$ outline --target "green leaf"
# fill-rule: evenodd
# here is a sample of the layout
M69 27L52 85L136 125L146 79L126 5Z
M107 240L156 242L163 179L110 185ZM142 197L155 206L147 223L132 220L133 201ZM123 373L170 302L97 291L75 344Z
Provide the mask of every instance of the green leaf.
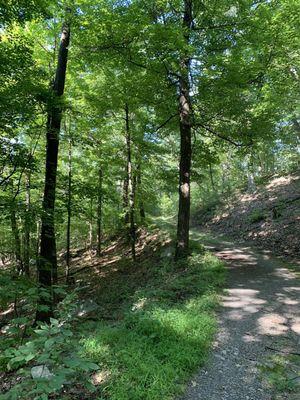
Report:
M32 354L28 354L25 358L26 363L27 362L35 358L35 354L31 353Z
M53 338L49 338L51 339L47 339L45 342L45 346L44 344L45 349L50 349L55 343L55 339Z
M64 359L64 362L65 366L72 368L76 368L81 365L81 360L78 358L75 357L73 358Z

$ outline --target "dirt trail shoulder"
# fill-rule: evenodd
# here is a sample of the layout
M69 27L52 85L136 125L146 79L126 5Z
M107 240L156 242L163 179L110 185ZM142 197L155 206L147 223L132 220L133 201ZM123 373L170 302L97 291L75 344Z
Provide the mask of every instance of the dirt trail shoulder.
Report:
M254 193L237 193L232 197L226 200L224 204L216 205L212 208L201 208L195 216L194 221L195 227L199 224L217 234L223 233L236 241L241 239L260 247L264 249L269 249L275 254L292 259L300 259L300 173L295 173L287 176L274 177L265 184L258 187Z

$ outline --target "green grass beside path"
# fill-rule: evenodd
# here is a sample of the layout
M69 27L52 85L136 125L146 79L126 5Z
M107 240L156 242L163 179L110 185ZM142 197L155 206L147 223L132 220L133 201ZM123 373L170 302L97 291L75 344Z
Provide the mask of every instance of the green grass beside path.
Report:
M183 392L185 384L192 375L205 361L216 331L216 321L214 312L218 304L218 294L223 285L225 272L223 265L216 257L204 252L202 246L192 242L193 252L187 261L174 263L171 257L162 258L160 262L147 261L148 276L147 283L136 290L126 300L123 318L116 322L100 322L91 327L92 331L82 340L85 356L102 367L98 373L99 381L99 399L122 400L164 400L171 399ZM120 286L117 284L112 287L111 297L115 299Z

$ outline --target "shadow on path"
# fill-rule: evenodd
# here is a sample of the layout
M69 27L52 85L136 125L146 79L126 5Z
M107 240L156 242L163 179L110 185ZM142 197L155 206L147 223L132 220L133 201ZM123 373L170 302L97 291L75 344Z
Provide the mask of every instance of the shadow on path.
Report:
M216 339L215 347L209 363L191 382L186 393L182 400L269 400L274 399L270 389L264 385L260 378L258 366L270 353L277 350L291 352L299 351L300 337L300 284L295 272L286 268L283 261L272 257L268 252L260 252L252 248L241 245L237 245L222 238L209 239L194 231L194 238L198 238L216 255L227 262L228 272L227 288L222 299L222 308L219 314L219 333Z

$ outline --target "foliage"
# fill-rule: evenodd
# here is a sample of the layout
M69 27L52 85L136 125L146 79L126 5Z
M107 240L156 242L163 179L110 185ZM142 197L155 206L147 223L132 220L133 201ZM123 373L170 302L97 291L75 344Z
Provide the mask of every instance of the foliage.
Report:
M192 148L193 159L191 175L192 211L203 205L202 219L208 217L237 190L250 191L267 176L296 170L299 166L299 0L261 1L237 0L233 6L230 1L136 0L79 0L73 1L27 0L0 0L0 285L0 304L5 310L14 309L7 345L11 348L1 362L11 368L26 367L44 357L50 368L57 369L57 357L66 358L73 342L72 323L66 316L53 321L50 326L31 331L29 314L33 314L43 289L35 287L39 258L43 193L45 181L45 135L49 121L49 110L55 105L51 88L55 75L61 26L66 15L71 25L71 40L64 96L59 101L62 110L57 181L55 193L55 233L59 263L59 278L65 276L66 247L76 256L88 248L92 255L95 244L109 243L113 237L128 234L127 213L132 199L133 229L158 221L173 227L178 205L178 167L180 144L179 132L178 96L182 78L183 58L187 59L191 104ZM203 357L214 328L209 305L221 274L213 260L203 256L203 247L192 247L193 255L185 266L166 263L155 269L156 278L135 300L151 298L150 303L140 312L129 312L124 320L115 327L101 323L102 332L96 338L96 359L108 342L112 347L112 382L120 382L106 388L114 396L131 394L132 399L151 387L153 398L159 398L159 388L168 396L177 377L181 382ZM57 389L65 377L72 380L82 367L74 365L55 373ZM110 296L117 299L121 294L128 301L128 292L133 283L125 279ZM183 11L187 3L191 5L192 23L188 33L183 27ZM145 357L144 365L121 351L127 347ZM255 210L249 219L251 224L266 218L262 210ZM35 390L33 396L38 396L39 390L30 379L24 379L25 391ZM194 357L187 354L194 344L199 345ZM157 368L160 362L165 366L165 379ZM50 381L42 384L46 392L53 389ZM141 370L149 371L151 361L154 369L148 378ZM136 390L129 383L140 377ZM132 196L128 194L129 174L131 178ZM46 341L49 347L49 359L45 355ZM203 328L203 336L196 328L197 323ZM166 349L169 361L163 355L163 345ZM108 363L109 354L104 355L103 362ZM30 360L32 347L37 353ZM128 161L128 142L132 157ZM120 372L124 366L133 369ZM170 332L170 342L164 332ZM117 341L111 344L109 335ZM44 296L52 297L50 290ZM28 277L20 276L26 271Z
M0 359L0 365L6 364L6 369L9 371L15 370L23 379L5 394L0 398L10 400L21 398L20 396L25 399L47 399L51 393L60 393L65 385L71 385L75 382L86 386L87 390L93 390L89 376L92 371L99 369L97 365L82 357L78 354L80 350L78 343L79 338L74 336L72 327L74 322L74 307L76 307L76 295L72 294L65 298L64 302L60 305L60 315L59 319L51 319L51 325L41 324L35 329L25 343L15 347L15 345L6 349ZM53 376L42 378L31 378L31 369L34 365L47 367Z
M258 223L264 220L265 220L266 216L264 211L262 210L256 209L254 210L253 210L249 216L249 222L252 223Z
M96 324L93 328L95 332L82 340L85 354L101 366L102 370L107 372L107 378L100 387L100 396L123 400L152 399L171 399L173 395L182 392L186 380L195 369L204 362L216 328L213 312L217 304L217 294L224 281L224 270L220 261L208 254L201 255L195 250L188 261L177 265L168 260L162 261L158 266L149 265L152 271L146 286L137 290L130 300L131 307L126 312L122 321L112 324L101 322Z
M298 392L300 387L299 380L300 379L299 370L300 366L299 361L299 357L296 355L274 355L268 357L260 366L261 371L263 376L273 388L280 392Z
M124 147L124 103L129 104L132 141L132 170L135 177L141 170L141 181L136 188L135 220L138 226L146 223L139 213L141 203L147 215L175 212L177 201L178 128L177 107L177 76L180 71L178 55L186 50L181 21L182 1L147 2L136 0L129 2L103 1L96 6L91 0L79 0L72 12L72 38L65 96L62 102L64 110L61 138L56 203L56 223L58 251L65 247L67 211L68 143L72 140L72 197L71 244L75 247L88 247L91 236L94 243L96 235L98 168L103 170L103 237L114 234L123 228L124 209L122 187L125 177L126 153ZM250 172L257 182L266 175L297 168L299 162L298 145L298 91L299 69L296 44L298 7L296 1L268 2L254 6L249 1L239 1L233 8L224 0L215 6L208 1L203 8L194 0L194 25L188 52L191 57L192 104L194 109L192 191L194 207L200 203L213 204L215 198L225 197L234 189L247 186L247 178ZM57 52L58 36L66 2L55 3L44 0L18 0L1 6L2 30L0 52L1 91L0 110L0 184L5 179L0 195L0 204L5 210L1 219L1 234L9 239L10 217L6 210L16 194L18 225L23 235L25 201L24 169L31 171L31 235L37 240L41 210L40 199L43 188L45 116L51 100L48 87L53 78ZM4 247L5 252L14 248L13 238ZM12 196L8 196L8 183L13 185Z

